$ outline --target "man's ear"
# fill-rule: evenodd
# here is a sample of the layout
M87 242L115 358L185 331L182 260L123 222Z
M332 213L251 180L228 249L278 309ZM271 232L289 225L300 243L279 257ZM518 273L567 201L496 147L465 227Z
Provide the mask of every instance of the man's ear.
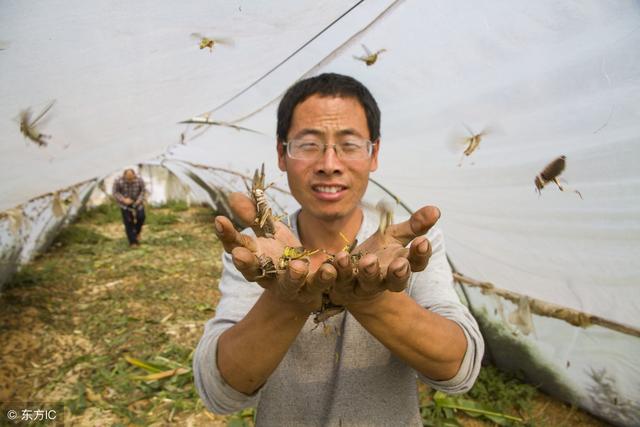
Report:
M380 146L381 139L379 138L378 138L373 142L372 151L370 168L370 172L374 172L378 167L378 154Z
M280 170L284 172L286 171L286 151L285 146L284 146L282 141L278 140L277 145L278 165Z

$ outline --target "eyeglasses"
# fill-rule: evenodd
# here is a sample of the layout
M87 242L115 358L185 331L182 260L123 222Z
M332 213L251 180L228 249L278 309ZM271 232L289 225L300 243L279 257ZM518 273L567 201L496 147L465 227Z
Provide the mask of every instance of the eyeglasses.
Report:
M289 141L283 143L287 150L288 156L294 159L303 160L317 160L324 156L329 144L313 139L304 138ZM342 160L363 160L369 158L372 153L374 143L366 140L350 139L331 145L335 151L337 156Z

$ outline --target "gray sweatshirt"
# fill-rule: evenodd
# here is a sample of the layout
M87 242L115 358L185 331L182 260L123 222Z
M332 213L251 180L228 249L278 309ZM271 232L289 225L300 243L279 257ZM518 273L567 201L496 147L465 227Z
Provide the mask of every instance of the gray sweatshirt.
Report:
M325 325L316 325L310 317L278 367L263 386L254 395L246 395L234 389L224 381L218 369L216 359L217 342L220 335L243 318L256 302L263 290L259 285L246 281L234 266L229 254L223 254L223 272L219 285L221 296L214 318L206 323L204 333L194 354L193 367L196 388L207 408L214 413L226 414L257 405L257 426L422 426L418 402L416 376L432 387L448 393L462 393L471 388L479 372L485 346L476 321L460 302L453 288L452 273L446 258L442 232L434 226L427 234L432 246L432 256L426 269L419 273L413 273L406 291L418 304L459 324L463 330L467 340L467 350L459 371L451 380L435 381L423 376L395 356L365 329L347 311L329 318ZM377 230L378 224L376 216L366 212L357 238L361 243ZM290 219L296 234L297 211Z

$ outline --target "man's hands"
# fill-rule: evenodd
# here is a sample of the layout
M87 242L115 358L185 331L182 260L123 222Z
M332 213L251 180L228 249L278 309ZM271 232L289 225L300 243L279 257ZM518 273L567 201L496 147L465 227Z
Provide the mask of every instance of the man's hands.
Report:
M387 227L384 234L377 231L351 253L341 252L336 255L333 263L326 262L321 264L316 271L310 271L310 263L305 259L293 259L284 270L279 270L275 277L265 277L260 264L260 257L269 256L276 266L286 247L302 247L300 242L286 225L278 221L274 221L276 230L274 238L253 237L237 232L228 218L219 215L215 220L216 232L222 243L226 252L231 254L236 268L249 281L256 282L285 302L289 302L294 310L305 315L321 308L322 292L328 292L332 303L350 308L377 298L385 291L399 292L405 289L411 274L425 269L431 254L431 246L424 234L433 226L440 216L440 211L434 207L426 206L414 213L408 221ZM255 229L256 208L251 199L240 193L232 193L229 199L231 208L241 221ZM357 269L353 268L351 256L358 253L365 254L357 261ZM404 247L411 242L410 248Z
M306 315L319 309L321 305L322 295L334 282L337 274L335 268L328 264L324 264L316 271L310 274L308 261L304 259L291 260L283 271L278 271L275 277L265 277L260 265L260 257L270 257L276 266L286 247L298 247L302 245L286 225L278 221L273 221L276 229L274 238L259 237L255 238L238 232L227 217L219 216L215 219L216 232L222 243L226 252L231 254L236 268L248 281L256 282L265 289L274 293L280 299L291 304L292 308L301 314ZM240 193L232 193L229 198L231 208L241 221L255 229L256 208L251 199Z
M417 272L425 269L431 255L431 247L427 238L423 236L437 221L440 216L440 211L436 207L426 206L414 213L407 221L387 227L383 235L379 230L355 249L351 254L365 254L357 261L357 273L352 267L349 253L343 252L336 255L335 264L337 271L337 278L329 296L334 304L345 305L348 309L367 302L379 296L385 291L399 292L405 289L412 272ZM410 248L404 247L411 241Z

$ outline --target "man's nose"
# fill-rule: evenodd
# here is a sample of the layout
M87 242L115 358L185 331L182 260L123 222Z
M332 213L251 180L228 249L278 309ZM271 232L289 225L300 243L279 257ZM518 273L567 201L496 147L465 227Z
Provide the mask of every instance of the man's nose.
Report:
M320 173L330 175L338 173L342 173L344 165L343 164L337 153L337 149L335 144L326 144L324 152L322 156L316 163L316 173Z

